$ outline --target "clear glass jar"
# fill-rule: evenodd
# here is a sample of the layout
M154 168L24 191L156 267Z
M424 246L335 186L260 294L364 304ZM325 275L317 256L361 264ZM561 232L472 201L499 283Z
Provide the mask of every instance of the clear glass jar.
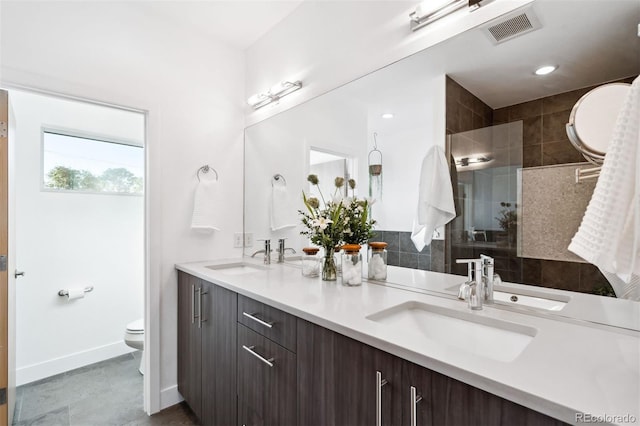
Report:
M356 244L347 244L342 247L341 261L342 269L342 284L346 286L358 286L362 284L362 257L360 251L361 246Z
M371 279L381 281L385 281L387 277L387 251L386 249L387 243L383 242L370 242L369 245L368 268L368 278Z
M302 263L302 275L306 277L317 277L320 275L321 263L320 259L317 254L318 254L319 249L315 247L307 247L303 249L303 253L301 261Z

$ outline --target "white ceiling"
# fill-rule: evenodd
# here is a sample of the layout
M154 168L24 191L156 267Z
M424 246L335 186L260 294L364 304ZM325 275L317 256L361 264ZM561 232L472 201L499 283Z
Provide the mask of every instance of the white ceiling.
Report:
M150 13L180 26L187 27L204 36L224 42L234 47L244 50L255 42L299 6L303 0L203 0L197 1L181 0L171 1L143 1L131 3L143 9L145 13Z

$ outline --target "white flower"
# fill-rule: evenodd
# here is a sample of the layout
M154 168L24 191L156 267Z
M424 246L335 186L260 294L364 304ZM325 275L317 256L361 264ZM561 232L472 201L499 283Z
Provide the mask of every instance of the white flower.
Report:
M338 205L343 202L344 198L343 194L339 193L338 193L332 196L332 202L336 205Z
M323 231L327 228L330 223L333 223L333 221L322 217L313 220L312 225L317 228L319 228Z
M369 197L364 197L365 200L368 204L368 206L371 206L375 204L377 200L373 198Z
M356 209L359 212L363 212L364 210L364 208L362 206L358 205Z
M348 235L352 235L354 233L349 229L351 228L348 228L344 230L344 233Z

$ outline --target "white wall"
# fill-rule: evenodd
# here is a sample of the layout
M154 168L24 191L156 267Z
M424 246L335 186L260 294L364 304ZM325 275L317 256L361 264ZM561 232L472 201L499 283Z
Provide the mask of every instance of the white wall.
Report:
M255 93L261 92L284 79L301 79L304 85L302 89L282 99L278 105L268 106L256 111L246 106L247 124L252 124L319 95L382 67L420 51L503 14L529 3L534 0L496 0L471 13L464 11L442 19L413 33L409 28L409 15L421 1L390 0L386 1L351 1L307 0L247 50L246 98Z
M175 263L180 262L240 255L240 250L233 250L233 233L242 231L242 163L244 115L244 56L242 52L196 35L189 29L174 26L170 20L163 21L145 13L136 2L19 2L3 1L0 5L0 81L4 84L21 85L148 110L148 198L147 211L149 220L148 249L151 263L148 272L150 290L145 296L152 309L147 314L147 332L159 346L152 364L159 367L159 382L151 383L151 387L163 389L161 394L147 392L147 406L152 413L177 401L178 395L175 386L177 380L176 335L177 301ZM196 234L189 229L196 170L207 162L220 174L221 198L224 214L219 232L212 235Z
M122 340L127 323L143 317L144 263L144 200L142 196L116 195L42 191L41 132L43 127L53 127L95 134L118 140L144 142L144 115L90 104L15 91L11 91L11 100L16 120L16 152L15 156L17 261L20 269L27 272L17 287L17 324L16 334L17 386L132 351ZM82 299L71 301L57 295L58 290L93 285L95 290Z

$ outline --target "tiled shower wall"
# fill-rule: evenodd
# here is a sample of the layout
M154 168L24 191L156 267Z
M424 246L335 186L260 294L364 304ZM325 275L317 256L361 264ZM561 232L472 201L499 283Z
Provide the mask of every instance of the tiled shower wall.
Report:
M596 85L494 110L491 114L491 122L484 121L483 125L494 125L523 120L523 167L531 167L581 162L585 159L573 148L566 135L565 125L568 121L571 110L580 97L598 85ZM504 279L509 281L574 291L587 292L599 291L608 286L608 282L594 265L583 263L521 258L500 249L481 251L496 258L496 265ZM461 108L471 109L469 105L474 106L481 111L485 117L489 115L482 106L489 107L449 77L447 83L447 134L451 134L475 129L474 122L466 118L462 120L460 116L470 114L465 110L461 113ZM449 269L449 259L455 259L455 253L450 253L446 260ZM472 110L477 126L481 122L475 115L481 115ZM619 81L629 83L636 77L630 77ZM473 256L477 258L478 253L474 251ZM461 99L465 100L461 106Z
M385 231L377 230L371 241L383 241L387 243L388 265L440 272L444 272L444 240L433 240L431 245L425 247L422 251L418 252L413 244L411 240L411 232L395 231Z

